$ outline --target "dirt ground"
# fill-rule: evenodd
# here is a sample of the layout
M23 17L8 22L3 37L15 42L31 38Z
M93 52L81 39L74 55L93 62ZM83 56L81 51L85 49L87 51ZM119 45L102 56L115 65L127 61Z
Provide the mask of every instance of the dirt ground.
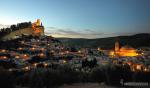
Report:
M112 87L101 84L95 83L78 83L70 85L65 85L58 88L118 88L116 87Z
M125 88L123 87L116 87L108 86L103 84L93 83L75 83L71 85L64 85L57 88ZM27 87L18 87L20 86L16 87L17 88L29 88Z

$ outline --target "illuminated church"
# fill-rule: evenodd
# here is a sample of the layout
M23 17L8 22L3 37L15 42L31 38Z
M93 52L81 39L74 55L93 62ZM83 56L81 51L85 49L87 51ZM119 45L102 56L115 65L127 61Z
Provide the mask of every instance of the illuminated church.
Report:
M134 48L130 47L127 45L123 47L120 48L119 42L116 42L115 45L115 50L110 52L110 55L113 56L137 56L138 54Z

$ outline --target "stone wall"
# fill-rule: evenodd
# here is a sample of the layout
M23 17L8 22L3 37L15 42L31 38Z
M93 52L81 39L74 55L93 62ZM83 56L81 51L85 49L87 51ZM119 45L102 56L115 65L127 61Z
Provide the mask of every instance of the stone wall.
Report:
M14 39L18 36L21 36L22 34L25 35L33 35L34 37L35 33L34 35L34 30L31 28L23 28L25 29L20 29L16 31L10 33L2 38L2 40L9 40ZM38 27L42 30L41 31L40 35L44 35L44 27Z

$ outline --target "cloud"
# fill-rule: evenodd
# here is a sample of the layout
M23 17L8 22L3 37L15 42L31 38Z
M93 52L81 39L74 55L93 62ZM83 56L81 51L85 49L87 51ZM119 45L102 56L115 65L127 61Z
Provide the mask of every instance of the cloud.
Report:
M55 37L63 37L78 38L96 38L107 37L112 35L112 33L106 33L95 31L91 29L85 29L81 31L77 31L69 28L62 29L64 28L51 27L47 27L46 29L46 33L47 35L51 35Z
M84 29L84 31L89 32L96 32L90 29Z
M59 29L58 32L63 34L74 35L82 35L82 33L70 30L67 30Z
M96 31L92 29L83 29L79 31L80 30L77 30L69 28L63 28L51 27L47 27L46 29L46 33L47 35L51 35L55 37L62 37L77 38L90 38L88 39L95 38L100 38L109 37L120 36L124 36L131 35L139 33L145 33L143 32L148 33L150 33L150 26L148 25L140 25L139 27L135 27L132 29L136 28L137 30L135 33L134 31L128 32L104 32L106 33L99 31L101 30L97 31ZM144 32L141 31L142 28L144 28L143 30Z

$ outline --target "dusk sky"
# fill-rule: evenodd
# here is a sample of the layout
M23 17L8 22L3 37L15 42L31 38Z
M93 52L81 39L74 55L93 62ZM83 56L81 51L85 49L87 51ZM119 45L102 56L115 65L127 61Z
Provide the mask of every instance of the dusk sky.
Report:
M46 34L52 35L52 36L57 37L61 37L82 38L98 38L114 36L123 35L127 35L139 33L150 33L150 0L0 0L0 26L2 27L8 25L15 24L21 22L31 21L33 22L37 19L41 19L42 22L45 27Z

